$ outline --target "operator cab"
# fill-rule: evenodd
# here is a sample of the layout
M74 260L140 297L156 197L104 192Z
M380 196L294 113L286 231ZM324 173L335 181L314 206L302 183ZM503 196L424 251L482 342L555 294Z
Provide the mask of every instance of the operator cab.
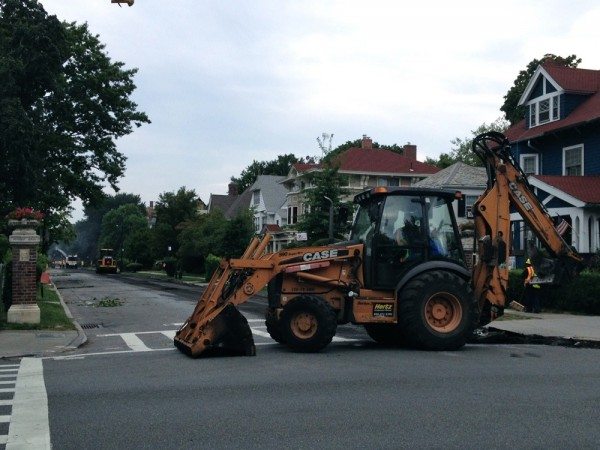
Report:
M420 188L377 187L356 196L354 202L360 205L353 224L350 241L365 244L364 263L365 285L373 289L394 289L401 278L411 268L428 261L445 261L452 262L464 267L464 255L451 202L455 199L455 192Z

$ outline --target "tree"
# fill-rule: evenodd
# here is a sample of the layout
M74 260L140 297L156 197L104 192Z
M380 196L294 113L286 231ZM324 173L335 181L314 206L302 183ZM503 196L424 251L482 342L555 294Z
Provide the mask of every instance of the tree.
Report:
M132 238L135 234L147 229L148 225L145 215L141 213L137 205L133 204L125 204L106 213L102 220L102 226L100 238L100 244L102 248L113 248L118 257L124 256L135 259L135 255L122 255L125 248L125 243Z
M118 208L123 205L130 204L136 205L141 214L145 214L145 207L139 195L127 193L120 193L113 196L109 195L105 195L101 202L94 206L90 205L84 208L85 218L77 222L74 226L75 235L76 235L74 242L68 247L68 251L74 254L78 254L80 258L87 260L94 260L98 254L98 249L103 217L110 211Z
M158 245L156 249L156 254L159 257L169 254L169 249L173 254L177 252L179 245L177 237L187 222L193 221L198 216L198 197L194 190L187 190L184 185L175 192L166 192L159 195L159 199L155 205L156 221L156 225L154 229L155 241Z
M254 183L258 175L275 175L282 176L287 175L293 164L304 161L291 154L287 154L283 155L279 155L275 160L267 161L258 161L254 160L251 164L242 171L239 177L231 177L231 181L235 183L240 193L244 191Z
M482 166L483 164L476 155L472 151L472 143L474 138L480 134L491 131L504 132L508 127L509 123L502 118L499 118L490 124L484 123L471 132L471 136L463 138L456 138L451 141L453 147L449 153L442 153L437 159L428 157L424 162L435 165L441 168L445 168L459 161L472 166Z
M298 225L298 229L307 232L309 241L313 243L329 237L329 213L330 203L325 197L331 199L334 209L334 237L340 237L345 231L345 223L341 223L339 211L342 204L341 197L347 194L347 190L341 187L346 184L343 176L338 173L338 168L326 162L321 171L309 173L307 177L313 187L306 191L305 203L310 205L310 211L304 214Z
M0 214L19 206L31 206L43 211L48 218L66 211L72 199L79 198L87 205L94 205L103 197L102 188L106 183L117 191L117 183L125 169L125 156L117 151L115 141L150 120L130 98L135 88L133 77L138 69L124 69L124 63L111 61L97 36L90 33L86 24L62 23L54 16L49 16L37 0L0 0L0 190L3 194L0 200Z
M575 68L583 61L574 54L564 57L559 56L552 54L546 54L540 59L534 59L526 66L525 70L520 71L512 86L504 97L504 102L500 110L505 113L505 117L511 124L515 124L524 118L524 108L518 105L519 100L526 88L528 83L538 66L544 62L551 61L555 64L571 68Z

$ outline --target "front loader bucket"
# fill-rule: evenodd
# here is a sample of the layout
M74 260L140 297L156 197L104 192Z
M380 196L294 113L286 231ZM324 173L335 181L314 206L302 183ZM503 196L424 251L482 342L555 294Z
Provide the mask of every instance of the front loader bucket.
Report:
M245 317L232 304L228 304L220 313L209 322L198 328L195 323L188 321L177 333L174 339L175 346L182 352L191 357L223 355L255 356L256 350L251 330Z

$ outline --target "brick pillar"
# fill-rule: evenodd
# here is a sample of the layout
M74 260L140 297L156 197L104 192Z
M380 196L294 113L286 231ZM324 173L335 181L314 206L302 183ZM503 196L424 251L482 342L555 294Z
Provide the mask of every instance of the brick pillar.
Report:
M7 313L7 322L12 323L40 323L40 311L36 301L36 276L37 246L41 239L36 233L37 221L28 220L9 221L9 225L17 227L10 236L9 241L12 251L12 304Z

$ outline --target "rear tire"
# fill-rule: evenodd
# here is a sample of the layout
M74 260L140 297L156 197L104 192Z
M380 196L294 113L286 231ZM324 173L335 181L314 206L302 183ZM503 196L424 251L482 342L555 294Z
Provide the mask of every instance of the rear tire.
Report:
M277 318L277 315L275 310L271 308L267 308L265 315L265 323L267 331L273 340L281 344L285 343L283 336L281 324L281 320Z
M405 339L412 346L429 350L455 350L462 347L476 326L478 319L478 311L477 302L467 280L450 271L440 270L434 270L419 274L409 281L399 293L398 324Z
M293 299L285 305L280 317L282 336L287 346L291 349L298 352L316 352L321 350L329 344L336 332L337 326L337 318L335 312L327 302L320 297L314 296L300 296Z

